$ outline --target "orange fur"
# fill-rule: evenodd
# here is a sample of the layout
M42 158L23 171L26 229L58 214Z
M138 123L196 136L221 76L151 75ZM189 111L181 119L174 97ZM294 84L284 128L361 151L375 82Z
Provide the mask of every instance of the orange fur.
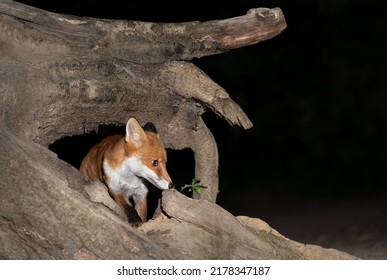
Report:
M131 117L126 124L126 136L115 135L106 138L92 148L90 150L83 160L80 167L80 172L92 180L100 180L106 184L112 197L126 214L130 223L136 227L147 220L147 192L146 181L163 190L173 187L172 181L166 169L167 155L163 144L157 132L145 131L135 119ZM130 197L134 202L135 213L130 202ZM134 217L137 211L138 217Z

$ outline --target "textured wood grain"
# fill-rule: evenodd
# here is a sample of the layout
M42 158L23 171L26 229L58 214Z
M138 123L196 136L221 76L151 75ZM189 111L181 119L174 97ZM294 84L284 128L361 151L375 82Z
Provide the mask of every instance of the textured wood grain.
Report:
M287 25L280 9L255 9L240 17L209 22L159 23L88 18L53 13L8 0L0 1L0 79L3 97L0 106L0 118L10 131L47 146L62 137L83 134L97 129L100 124L123 124L133 115L144 123L151 121L156 124L167 147L174 149L192 149L195 159L195 177L208 187L199 198L215 201L218 193L218 150L213 136L202 120L202 114L209 108L232 125L239 125L247 129L253 125L241 108L230 97L225 90L194 65L184 61L180 61L222 52L268 39L280 33Z
M0 4L0 164L1 168L0 193L0 259L354 259L354 257L339 251L297 243L286 238L259 219L246 217L236 217L215 203L218 190L218 150L213 136L201 118L205 110L211 110L231 124L249 128L252 124L244 112L229 96L225 90L192 64L183 60L214 54L260 42L279 34L286 26L281 9L254 9L240 17L215 21L166 24L81 18L47 12L8 0L2 0ZM59 159L46 147L61 137L82 134L97 129L100 124L124 124L130 116L136 116L142 124L149 121L154 122L166 146L173 149L191 148L195 157L195 176L208 187L198 199L189 198L173 190L163 192L160 210L154 218L136 230L125 222L122 215L101 183L88 181L72 166Z
M245 15L234 18L204 22L167 23L157 23L123 20L107 20L79 17L52 13L8 0L3 0L0 4L0 26L5 32L16 40L22 42L29 42L29 46L36 53L45 54L49 51L54 54L75 52L89 55L110 56L138 63L157 63L174 60L189 60L193 58L216 54L232 49L258 43L271 38L282 32L286 27L285 17L279 8L268 9L264 8L252 9Z
M57 159L55 155L44 147L27 139L20 139L0 125L0 160L2 164L0 186L0 214L0 259L7 259L354 259L356 258L340 251L295 242L284 237L262 221L256 218L236 217L219 206L206 200L191 199L173 190L163 192L161 210L158 216L136 229L131 227L114 207L105 187L101 183L88 181L73 167Z

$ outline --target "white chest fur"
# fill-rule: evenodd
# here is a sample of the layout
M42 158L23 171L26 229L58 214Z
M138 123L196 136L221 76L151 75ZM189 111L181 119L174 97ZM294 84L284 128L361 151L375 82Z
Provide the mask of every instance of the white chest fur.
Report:
M133 197L134 199L146 197L148 190L143 181L145 178L139 176L139 169L144 168L139 162L138 158L130 158L124 160L122 165L119 167L114 169L110 166L106 160L104 160L103 165L104 171L107 176L107 185L113 192L124 195L127 197Z

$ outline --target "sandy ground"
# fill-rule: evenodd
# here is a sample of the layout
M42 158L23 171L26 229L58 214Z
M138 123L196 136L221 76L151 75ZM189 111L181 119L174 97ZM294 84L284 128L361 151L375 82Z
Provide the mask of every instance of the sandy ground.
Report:
M319 245L325 248L334 248L348 253L363 259L387 259L387 201L360 201L354 201L321 203L300 203L298 202L276 203L259 207L258 213L252 214L266 221L271 226L285 236L293 240L304 243Z

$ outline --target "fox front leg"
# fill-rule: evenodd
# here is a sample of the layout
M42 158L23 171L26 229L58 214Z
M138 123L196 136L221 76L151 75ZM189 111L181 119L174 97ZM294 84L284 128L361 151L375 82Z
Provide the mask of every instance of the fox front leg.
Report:
M135 208L133 208L128 199L128 198L123 195L117 194L111 191L109 191L109 192L115 201L120 207L123 211L127 217L129 223L134 227L138 227L143 224L143 220L137 212Z

